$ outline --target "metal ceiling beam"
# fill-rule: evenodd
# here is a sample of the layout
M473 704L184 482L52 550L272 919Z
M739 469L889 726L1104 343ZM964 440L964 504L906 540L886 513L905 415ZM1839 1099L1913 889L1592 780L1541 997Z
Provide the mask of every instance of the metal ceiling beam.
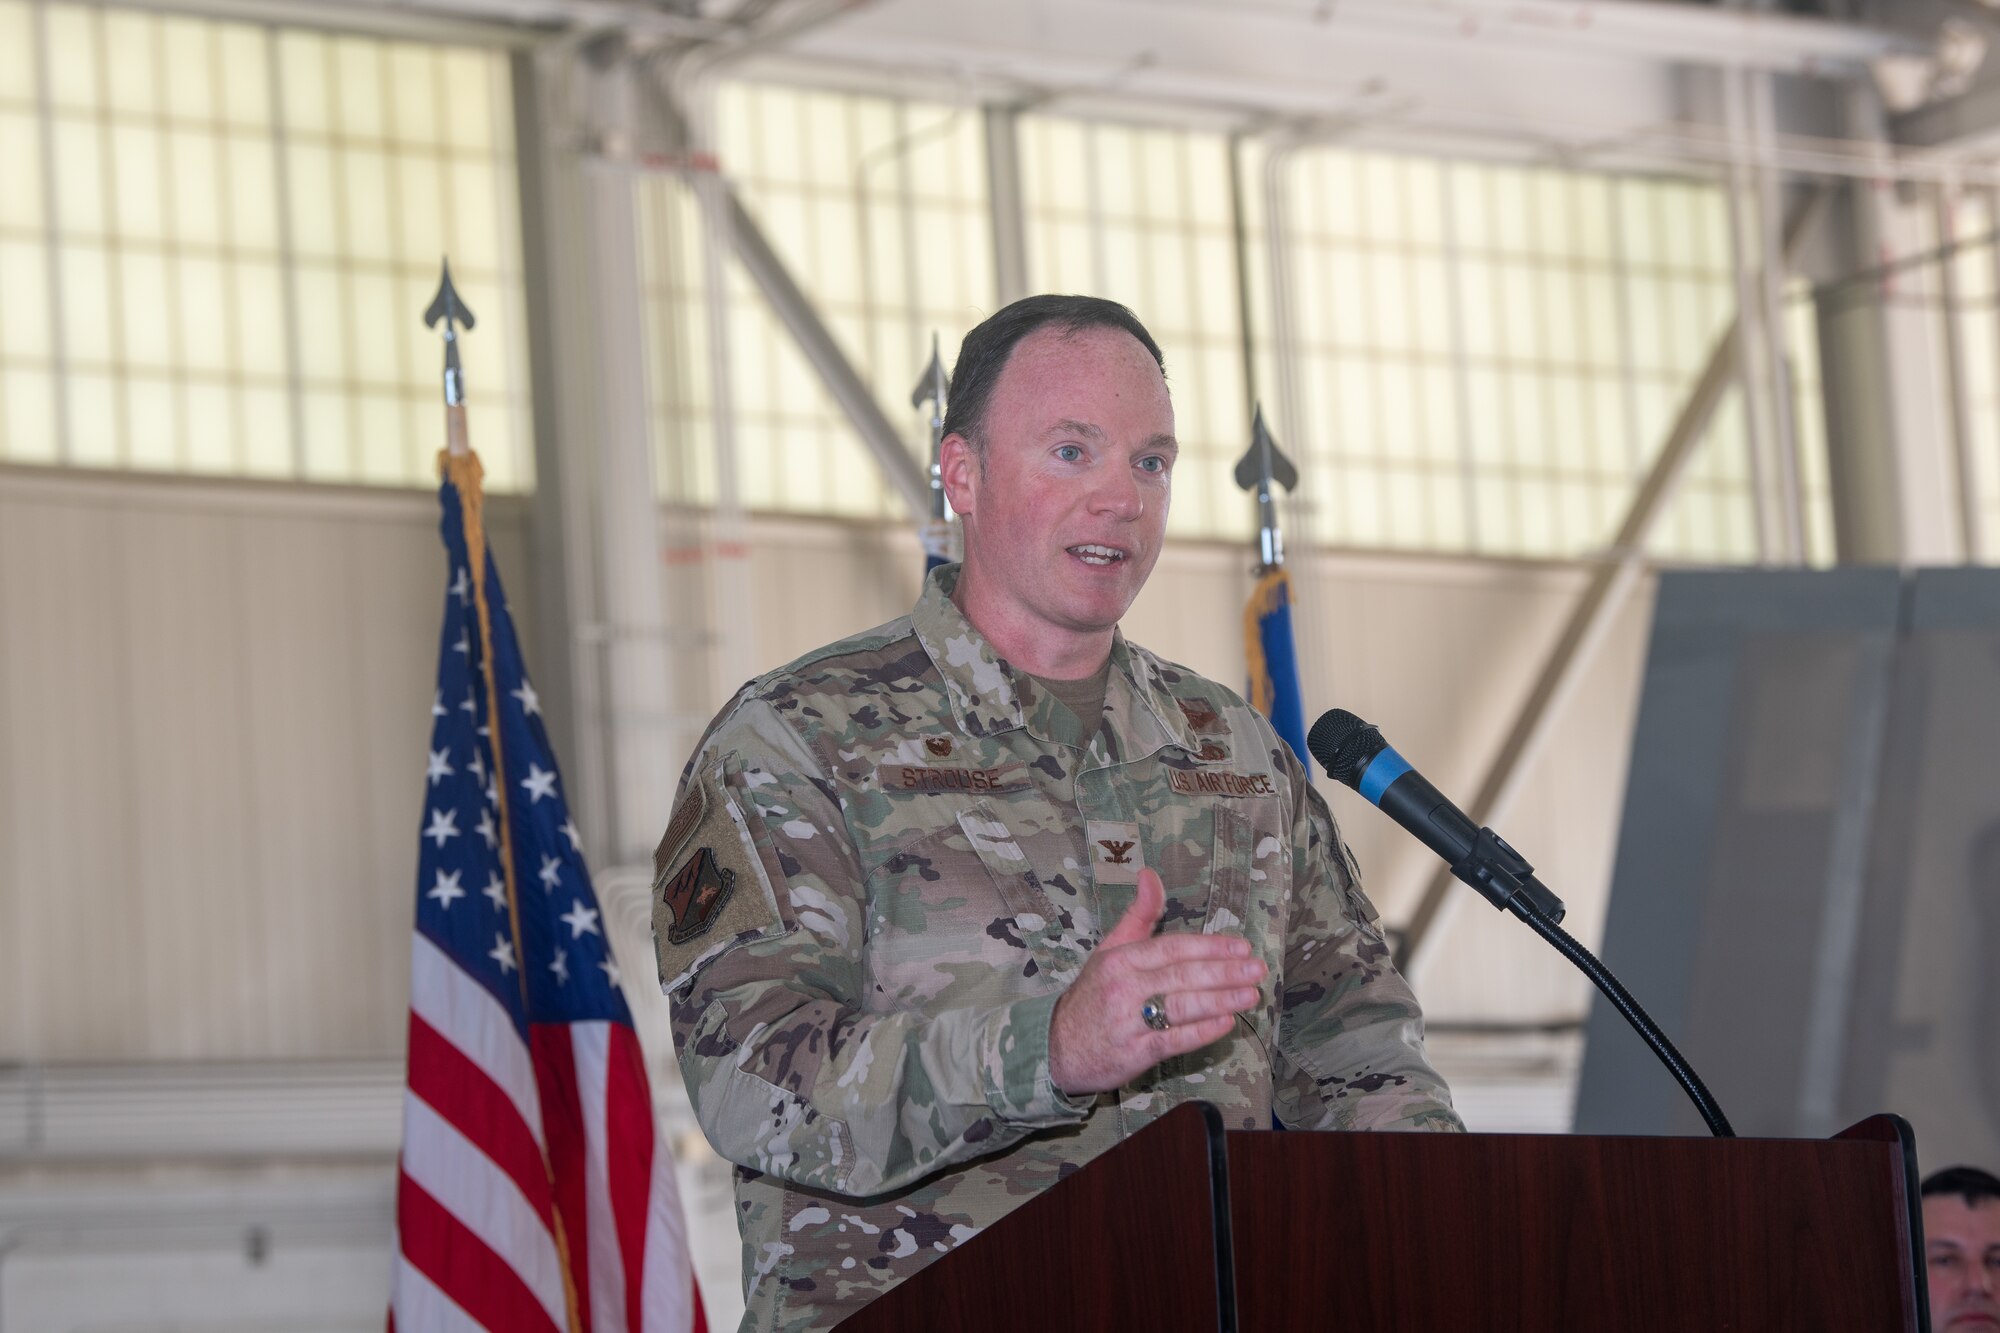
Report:
M1668 62L1816 74L1857 67L1886 54L1932 54L1931 42L1896 29L1863 23L1663 0L1343 0L1338 6L1311 0L1162 0L1168 6L1202 11L1261 14L1328 29L1363 28L1413 33L1438 41L1519 43Z
M930 486L911 451L850 362L819 314L725 178L731 237L736 255L814 369L893 487L902 495L917 519L929 518Z
M670 12L635 0L341 0L118 0L121 7L203 18L412 39L509 47L530 47L555 36L579 32L614 32L638 38L714 41L729 41L740 34L740 28L730 23Z
M731 249L810 364L893 488L903 497L918 522L929 519L930 491L925 472L832 333L727 178L718 171L716 181L723 197L724 226ZM690 143L688 115L661 78L646 78L641 82L655 110L677 141Z
M1990 150L2000 145L2000 79L1986 79L1959 96L1933 102L1892 118L1890 125L1891 137L1901 147L1963 151ZM1999 52L1992 59L2000 60Z

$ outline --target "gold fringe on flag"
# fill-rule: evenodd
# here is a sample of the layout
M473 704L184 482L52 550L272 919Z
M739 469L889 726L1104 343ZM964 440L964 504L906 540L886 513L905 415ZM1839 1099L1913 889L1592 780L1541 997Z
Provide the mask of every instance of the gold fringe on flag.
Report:
M1244 619L1246 665L1251 704L1260 713L1270 717L1274 703L1275 689L1264 653L1260 621L1290 604L1289 574L1283 566L1270 566L1262 571L1247 601Z

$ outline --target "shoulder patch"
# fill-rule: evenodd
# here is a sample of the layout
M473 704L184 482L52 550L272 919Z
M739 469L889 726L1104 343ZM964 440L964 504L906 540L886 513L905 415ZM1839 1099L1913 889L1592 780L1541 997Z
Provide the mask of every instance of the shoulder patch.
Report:
M782 931L784 924L744 823L719 768L693 775L656 852L652 899L654 942L662 990L672 993L703 964L732 945Z
M708 802L706 784L695 780L689 786L681 801L675 806L666 830L654 854L654 889L657 894L669 868L678 858L688 839L705 816Z
M679 870L659 887L657 911L667 914L668 920L657 923L667 927L666 936L670 944L681 945L706 932L730 897L735 887L735 872L719 866L712 848L704 846L684 862Z
M1191 728L1198 733L1217 731L1221 725L1220 715L1208 700L1176 697L1176 702Z

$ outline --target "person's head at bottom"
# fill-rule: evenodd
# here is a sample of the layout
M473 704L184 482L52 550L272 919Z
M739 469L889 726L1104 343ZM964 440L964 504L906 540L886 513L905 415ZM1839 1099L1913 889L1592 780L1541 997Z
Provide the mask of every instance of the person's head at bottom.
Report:
M2000 1333L2000 1178L1974 1167L1952 1167L1932 1174L1921 1187L1931 1321L1935 1333Z

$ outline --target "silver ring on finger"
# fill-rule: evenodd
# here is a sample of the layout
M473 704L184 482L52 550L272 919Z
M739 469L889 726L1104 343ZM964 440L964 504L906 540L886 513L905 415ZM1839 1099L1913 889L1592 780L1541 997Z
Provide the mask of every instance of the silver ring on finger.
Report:
M1171 1025L1167 1012L1165 995L1156 993L1148 998L1140 1009L1140 1016L1146 1027L1154 1031L1168 1031Z

